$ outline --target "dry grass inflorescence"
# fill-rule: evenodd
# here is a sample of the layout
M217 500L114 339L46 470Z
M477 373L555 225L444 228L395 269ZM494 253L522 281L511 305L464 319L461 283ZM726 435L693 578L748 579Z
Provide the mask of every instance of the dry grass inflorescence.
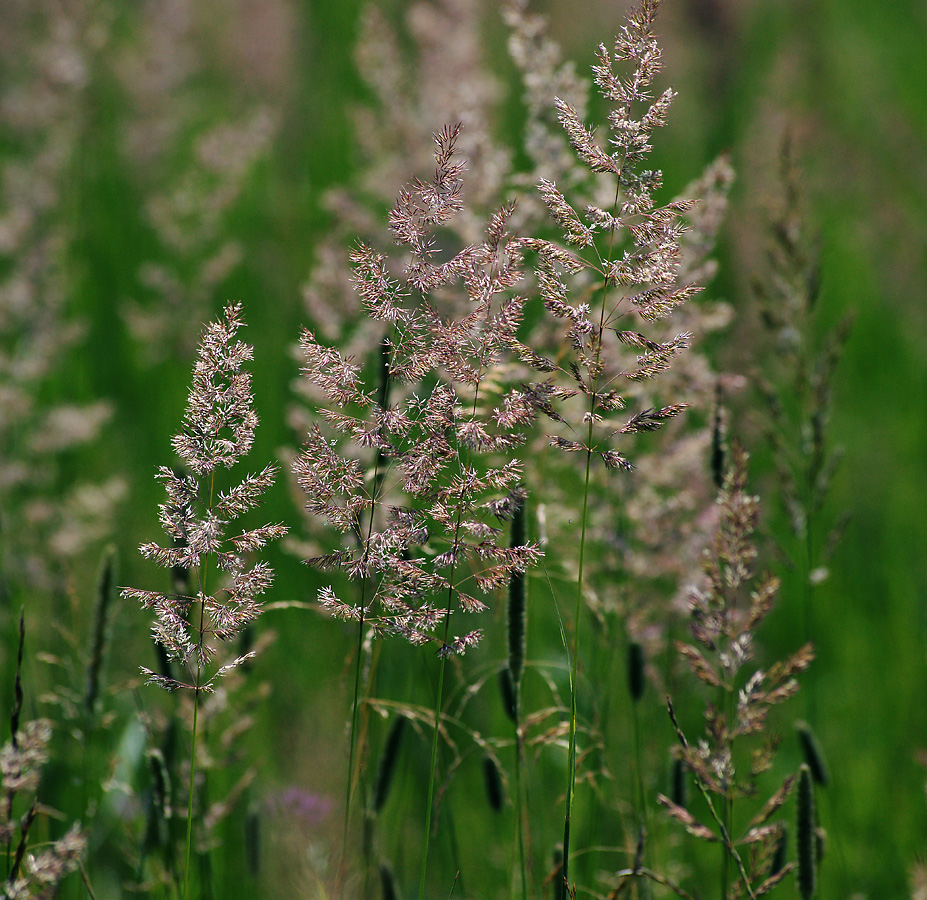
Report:
M51 897L75 868L88 896L217 897L235 855L247 859L241 895L364 897L430 896L759 898L793 877L803 899L815 895L824 844L814 794L829 778L811 726L798 726L805 765L795 772L776 750L777 706L792 697L814 654L810 643L769 665L760 638L780 583L758 571L760 502L748 489L748 455L728 437L727 398L745 379L717 370L704 342L731 321L730 305L704 296L734 174L726 154L676 196L651 158L677 94L658 85L663 67L653 0L634 8L613 43L597 47L590 81L568 63L527 0L508 0L500 12L523 101L523 133L514 149L496 137L502 82L480 55L485 9L466 0L416 4L399 26L373 4L362 15L357 64L372 103L356 108L362 173L323 199L334 226L315 249L289 419L299 446L284 451L297 525L285 546L303 560L300 595L274 601L273 544L292 528L252 522L272 503L276 463L242 475L258 426L244 305L230 302L201 334L183 423L171 442L178 461L159 467L161 542L143 541L139 554L160 571L119 595L152 618L155 663L107 687L104 671L116 612L116 550L105 550L86 647L61 621L60 684L44 698L84 755L42 782L52 731L45 718L23 724L22 624L9 741L1 750L5 897ZM147 300L121 305L127 332L142 342L137 363L149 372L192 342L193 330L247 251L232 235L233 210L277 134L278 111L258 103L232 117L197 118L191 8L178 0L163 12L145 7L139 54L119 55L114 77L135 107L119 138L147 191L143 212L151 251L130 278ZM42 512L58 453L93 438L110 413L104 404L39 409L31 403L78 332L62 313L70 219L57 213L68 105L57 94L82 87L80 61L108 46L110 21L51 28L70 45L72 68L47 75L46 122L23 147L39 186L4 168L0 252L18 261L0 303L3 371L3 583L58 585L22 534L8 540L7 512L20 492L53 549L74 553L102 533L95 521L72 527ZM277 787L250 755L252 726L270 689L286 694L296 671L257 671L271 638L262 615L297 613L344 651L345 733L313 736L344 769L340 807L331 785ZM820 568L817 515L833 469L824 434L836 349L815 359L802 340L816 291L791 192L780 223L768 318L797 373L801 443L793 466L772 387L784 489L809 586ZM81 800L34 799L71 779ZM102 520L122 490L112 481L94 505ZM804 638L815 633L808 587ZM796 851L785 839L794 806ZM589 122L605 108L601 133Z

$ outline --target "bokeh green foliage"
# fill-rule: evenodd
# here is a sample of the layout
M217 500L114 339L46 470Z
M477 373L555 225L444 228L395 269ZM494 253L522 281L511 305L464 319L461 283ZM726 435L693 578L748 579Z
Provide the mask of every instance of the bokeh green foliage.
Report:
M927 321L922 300L927 280L927 170L921 150L927 141L923 4L854 2L698 3L668 0L660 18L667 35L667 80L681 93L655 158L673 192L685 185L721 150L730 148L739 179L719 257L722 271L708 292L734 304L737 322L711 347L718 369L751 374L769 353L748 288L752 273L763 268L764 207L777 201L776 156L785 127L797 135L810 229L820 232L822 289L813 327L821 339L848 310L856 320L835 378L830 438L846 455L821 515L833 521L848 510L850 523L817 593L816 730L831 765L831 784L819 802L833 848L819 874L819 897L901 896L927 830L919 751L927 733L925 647L927 456ZM38 399L46 403L110 400L115 411L100 440L63 458L60 483L121 473L130 487L114 532L122 584L144 584L162 576L134 551L158 532L156 466L171 463L170 439L183 411L192 355L174 354L147 366L118 312L127 298L141 298L138 269L165 252L142 213L146 195L185 170L197 134L259 101L279 111L279 129L268 154L254 167L224 225L244 249L242 262L212 291L210 316L232 298L244 302L248 341L255 345L254 388L261 421L253 454L256 468L295 440L285 421L297 365L289 351L306 319L300 298L316 243L332 224L319 203L325 191L357 174L350 110L367 97L351 59L360 3L233 4L216 1L199 11L193 44L203 61L183 100L194 108L173 148L154 169L141 174L123 149L123 128L137 111L116 76L108 47L94 57L75 118L77 134L58 211L66 226L67 313L86 320L88 329ZM295 608L268 613L259 625L277 637L254 665L254 676L273 687L245 744L265 786L298 783L340 802L352 631L313 612ZM124 776L147 784L134 718L136 707L168 709L170 699L124 688L141 664L154 666L146 614L116 603L103 697L113 716L89 746L74 746L61 726L43 801L78 819L87 796L64 773L81 769L103 780L96 752L114 754ZM48 597L5 582L0 670L11 673L18 609L25 608L28 632L25 681L29 714L47 714L41 697L60 683L62 669L39 662L39 653L75 660L90 646L96 555L76 560L64 589ZM454 809L453 840L438 845L435 869L448 871L456 861L455 843L498 846L512 831L482 801L482 755L471 745L441 809ZM732 429L752 451L752 478L764 501L770 547L787 544L787 519L776 504L775 466L762 442L762 414L750 393L730 397ZM763 657L780 659L799 644L801 568L770 548L765 562L783 576L782 599L763 636ZM484 680L478 694L482 733L508 733L494 673L507 657L502 603L465 681ZM378 673L381 694L428 708L435 661L387 643ZM427 733L407 726L395 781L379 827L423 821L421 796L407 787L427 763ZM603 689L616 742L631 710L624 684L624 642L617 628L596 649L587 674ZM568 3L550 3L554 26L570 17L564 47L582 61L619 26L624 10L594 2L574 17ZM280 16L286 44L269 74L249 71L242 45L259 38L240 19L249 11ZM243 817L232 818L214 862L218 896L246 896ZM273 601L311 601L318 576L276 548L270 555L278 574ZM529 611L529 657L563 664L559 620L551 607ZM113 4L110 43L129 53L138 31L138 6ZM640 702L642 733L673 741L661 699L650 692ZM467 896L505 880L506 860L489 856L483 872L463 874ZM523 711L552 702L546 684L529 669L524 676ZM293 521L292 502L281 479L264 510L269 520ZM613 813L577 823L576 846L592 846ZM507 136L519 122L517 89L510 84L497 133ZM550 747L538 753L537 778L558 780L562 762ZM270 852L293 837L293 827L272 819L263 839ZM633 797L630 769L606 754L619 795ZM21 138L8 129L0 134L0 164L22 152ZM797 765L801 754L788 720L775 723L785 737L781 753ZM558 813L529 800L528 814L551 828ZM485 45L501 55L497 24L490 9ZM338 812L318 826L326 841L337 840ZM15 27L42 32L42 21L8 13ZM117 813L113 820L102 846L122 846ZM374 716L372 747L386 739L387 723ZM392 866L415 869L414 842ZM581 785L577 807L593 806L593 788ZM102 868L108 892L126 873ZM533 573L528 591L544 595L545 576ZM648 776L663 790L669 767ZM511 82L512 68L500 58L497 71ZM8 709L12 691L3 684L0 709ZM17 510L3 510L7 528Z

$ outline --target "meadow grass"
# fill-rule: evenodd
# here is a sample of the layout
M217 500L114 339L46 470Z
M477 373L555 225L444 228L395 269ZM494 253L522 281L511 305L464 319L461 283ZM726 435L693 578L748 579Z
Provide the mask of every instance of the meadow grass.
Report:
M923 184L904 166L924 113L879 36L904 52L902 7L874 22L864 8L813 17L821 53L811 52L793 8L720 8L716 22L668 0L653 25L680 95L642 125L648 5L613 61L592 58L600 39L610 51L624 18L598 22L583 45L565 28L575 69L523 4L510 2L502 19L477 4L441 2L361 12L350 3L311 10L259 3L247 29L236 10L43 4L40 16L12 4L2 13L2 708L13 710L3 739L4 849L8 896L814 896L901 895L927 827L917 755L924 726L920 414L909 403L923 385L923 318L904 301L923 285L923 265L909 252L923 223ZM177 432L198 339L247 323L260 425L243 465L249 517L233 550L219 548L216 520L233 518L234 495L165 468L167 546L153 546L163 488L152 477L158 466L179 466L169 436ZM277 577L264 598L231 594L234 623L212 597L219 568L241 581L263 541L290 527L288 553L266 548ZM782 127L759 99L786 86L802 166L783 154ZM839 145L845 169L879 173L823 195L824 157ZM216 420L193 394L186 441L198 441ZM211 644L229 651L238 666L210 684ZM628 314L682 298L666 326ZM598 64L599 90L629 109L610 120L608 98L588 89L587 62ZM264 462L302 460L288 489ZM160 697L137 672L193 690ZM159 610L161 651L135 598ZM308 327L301 376L286 349ZM878 110L880 141L850 97ZM772 578L736 597L729 589L768 570ZM726 431L750 449L749 479ZM117 583L141 586L119 601Z

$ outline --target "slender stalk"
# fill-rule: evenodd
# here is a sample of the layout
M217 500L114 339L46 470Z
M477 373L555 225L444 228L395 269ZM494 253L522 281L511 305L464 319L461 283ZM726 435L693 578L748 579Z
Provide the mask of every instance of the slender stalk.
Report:
M359 747L363 746L365 739L365 729L359 729L359 713L361 702L361 681L364 627L368 607L367 600L368 579L365 565L361 585L361 615L358 623L356 651L354 691L350 737L348 778L346 788L344 821L342 843L337 873L339 885L343 878L349 833L350 817L357 774L356 769ZM375 456L372 499L365 540L362 535L365 564L374 524L377 499L383 477L381 469L384 460L382 448L378 448ZM380 409L385 409L388 403L390 391L390 378L389 339L384 339L380 346L381 363L380 370L380 386L378 400ZM368 697L372 690L373 672L371 671L367 691ZM358 731L362 734L358 740Z
M189 898L189 883L192 851L193 819L196 761L196 751L198 728L198 715L202 678L201 651L205 638L205 599L200 602L197 655L197 668L194 686L194 705L192 731L186 843L183 899ZM201 596L206 598L206 582L210 555L206 553L199 573ZM215 489L215 470L210 476L209 501L208 508L212 512Z
M599 326L595 341L593 382L589 399L589 419L587 428L586 455L577 584L572 653L570 690L571 696L568 765L568 778L564 827L562 875L563 879L563 897L568 892L569 852L572 809L575 791L576 767L576 734L579 642L582 602L586 536L588 516L588 502L591 471L594 415L599 384L599 366L602 350L602 338L606 316L606 305L610 280L604 263L601 268L605 276L602 292ZM615 234L613 228L609 238L608 261L612 258ZM620 185L616 189L613 210L617 209L620 193Z
M202 667L198 660L194 691L194 703L192 731L187 823L183 896L184 900L189 897L189 880L191 866L195 780L199 701L201 690ZM201 648L204 639L205 615L205 603L200 603L199 644ZM201 575L202 592L205 597L205 576ZM208 565L208 556L203 566ZM210 499L210 509L213 504Z
M695 772L695 783L706 804L712 819L718 827L720 834L722 847L735 863L747 895L752 900L758 900L751 884L749 876L732 838L724 822L717 812L708 789ZM688 748L689 744L678 723L672 702L667 696L667 707L673 727L680 742L684 749Z
M447 654L442 654L439 665L439 678L435 708L435 717L430 766L423 852L420 881L419 900L424 900L429 847L430 841L435 779L441 710L443 703L443 691ZM449 588L449 593L446 610L444 640L445 647L449 634L449 627L451 596L452 588Z
M528 890L527 867L523 829L522 760L522 743L520 719L520 689L516 685L515 690L515 769L515 782L516 800L515 809L516 839L519 858L521 878L521 894L522 900L528 900Z
M189 880L191 864L192 846L194 789L196 761L196 750L197 726L200 690L199 689L200 672L198 666L197 679L197 684L194 690L194 707L189 788L187 827L185 859L184 885L183 896L184 900L189 897Z
M448 650L449 629L456 570L456 558L451 564L449 577L447 601L445 607L445 625L439 669L439 679L435 709L435 719L430 768L425 832L419 894L419 900L424 900L425 886L430 839L435 780L436 776L437 753L443 698L443 692ZM476 418L483 369L486 357L480 356L470 416L471 421ZM464 500L462 496L457 508L456 520L453 535L453 543L456 547L459 538L463 516ZM458 444L456 451L456 457L460 466L460 448ZM469 465L470 454L468 449L466 465ZM493 267L491 277L495 276ZM460 467L462 473L465 466Z
M577 584L577 594L574 621L574 629L570 677L571 699L569 737L568 776L564 827L562 872L563 888L561 895L565 897L568 890L569 878L569 855L571 820L575 789L576 761L577 688L580 621L582 610L582 594L589 488L592 453L587 448L586 459ZM589 444L592 439L592 423L590 422L588 430Z

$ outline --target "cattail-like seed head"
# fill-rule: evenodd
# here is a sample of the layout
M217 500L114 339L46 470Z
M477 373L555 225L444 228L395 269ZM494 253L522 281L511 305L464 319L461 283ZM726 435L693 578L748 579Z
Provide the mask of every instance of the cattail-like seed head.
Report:
M14 679L14 699L10 719L11 741L14 751L18 746L18 739L19 723L24 697L22 685L22 667L25 635L24 610L21 610L19 619L16 673Z
M810 770L815 783L825 787L829 782L829 771L822 748L810 726L805 721L799 721L795 725L803 757Z
M516 571L511 574L509 581L508 627L508 666L513 684L517 706L518 693L524 666L526 634L526 593L525 576L523 572ZM522 501L516 508L512 520L510 544L512 548L522 548L527 544L526 527L526 502Z
M116 546L110 545L105 548L101 561L95 599L90 653L87 669L87 677L84 700L84 708L89 715L93 713L99 691L100 678L107 639L107 629L111 604L115 594L117 558Z
M501 773L497 762L493 756L487 754L483 756L482 764L485 790L490 807L496 812L500 812L504 806L505 791Z
M394 778L396 766L403 736L407 723L406 717L400 714L392 722L384 747L378 768L375 786L373 810L378 814L385 804Z
M163 753L156 748L147 753L152 786L148 807L147 825L143 844L148 850L160 848L170 850L172 843L168 837L169 822L172 817L171 796L172 792L170 773Z
M645 687L645 657L642 645L636 641L630 641L627 648L627 664L628 686L631 697L634 702L640 701L643 696Z
M646 846L646 838L647 836L646 827L642 824L639 829L633 864L633 872L639 872L644 863L644 857Z
M399 894L393 871L389 864L384 862L380 864L379 870L382 894L383 900L399 900Z
M798 881L799 892L803 900L809 900L814 896L816 885L817 847L813 786L813 779L810 768L807 764L802 764L800 769L797 802L797 819Z
M499 670L499 688L505 713L512 722L517 724L518 716L516 701L516 690L509 667L506 665Z

